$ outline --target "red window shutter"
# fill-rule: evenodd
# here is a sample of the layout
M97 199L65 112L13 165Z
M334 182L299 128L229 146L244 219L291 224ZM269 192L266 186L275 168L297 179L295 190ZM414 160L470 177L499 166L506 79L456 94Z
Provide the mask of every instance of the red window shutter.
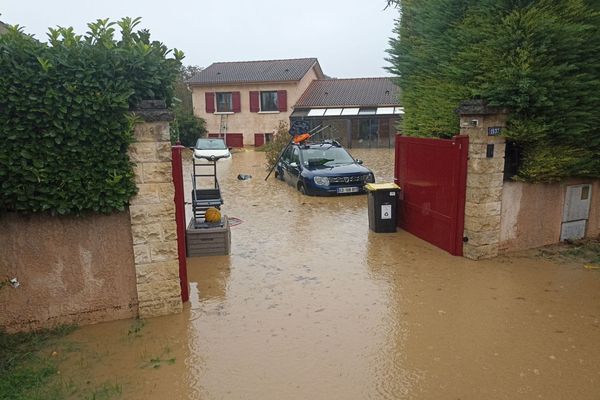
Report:
M215 93L213 92L207 92L205 93L206 113L207 113L211 114L215 112Z
M250 112L258 112L260 111L259 100L259 92L257 91L250 91L249 96L250 94L249 100L250 98Z
M277 93L278 108L280 112L286 112L287 110L287 91L285 90L278 90Z
M241 112L241 101L240 92L232 92L232 110L234 113L238 113Z

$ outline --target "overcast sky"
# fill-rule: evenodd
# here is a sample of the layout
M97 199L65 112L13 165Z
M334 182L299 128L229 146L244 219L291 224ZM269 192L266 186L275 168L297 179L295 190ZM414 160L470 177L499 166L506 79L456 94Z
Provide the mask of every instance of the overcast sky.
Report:
M79 33L85 33L87 23L103 17L117 20L125 16L142 17L142 27L149 29L154 39L162 41L171 48L175 47L185 52L184 64L205 66L218 61L238 61L317 57L325 74L339 78L387 76L385 54L398 11L394 9L385 10L386 0L305 0L301 1L271 0L188 1L180 0L161 1L151 0L78 0L0 0L0 20L8 24L24 26L26 31L41 40L46 40L47 27L72 26Z

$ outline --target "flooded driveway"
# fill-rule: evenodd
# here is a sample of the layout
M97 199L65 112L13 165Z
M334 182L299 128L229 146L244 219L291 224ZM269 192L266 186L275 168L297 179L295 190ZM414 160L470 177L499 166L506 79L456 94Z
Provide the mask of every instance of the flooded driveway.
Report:
M122 399L457 399L600 399L600 274L574 265L557 265L540 259L514 257L476 262L452 256L404 232L376 234L368 230L366 196L324 198L303 196L291 187L273 178L265 182L264 153L248 151L234 154L233 162L219 166L226 214L244 221L232 229L232 255L188 259L191 298L182 314L143 321L120 321L81 328L69 338L78 346L60 370L65 380L118 383ZM392 181L393 149L353 150L375 173L378 181ZM236 178L239 173L253 175L253 179L241 181Z

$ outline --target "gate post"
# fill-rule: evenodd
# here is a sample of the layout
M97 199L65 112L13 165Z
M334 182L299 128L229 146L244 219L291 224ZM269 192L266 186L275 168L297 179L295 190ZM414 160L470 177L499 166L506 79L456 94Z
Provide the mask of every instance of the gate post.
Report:
M136 164L134 170L138 193L131 199L129 207L139 307L139 317L144 318L182 312L182 307L177 240L177 227L175 215L173 178L172 171L170 133L170 123L173 119L173 113L167 109L164 101L141 101L134 113L143 121L135 125L135 142L129 146L129 158Z
M506 126L507 110L487 106L483 100L469 100L461 102L457 111L460 116L460 134L469 136L469 157L467 171L467 180L464 227L464 237L463 256L475 260L494 257L498 255L500 235L505 146L505 139L502 135Z

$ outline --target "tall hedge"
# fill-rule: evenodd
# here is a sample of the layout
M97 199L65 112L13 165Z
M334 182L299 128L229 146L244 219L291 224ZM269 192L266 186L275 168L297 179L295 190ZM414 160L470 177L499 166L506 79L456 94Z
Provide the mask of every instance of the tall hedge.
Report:
M89 32L82 36L75 34L71 28L50 29L49 43L43 43L15 28L0 37L0 153L0 211L45 212L56 214L78 214L89 211L106 213L123 209L136 191L132 166L127 153L135 121L130 111L141 99L165 99L170 102L172 95L172 84L177 74L182 55L175 50L175 58L167 58L168 50L160 42L151 42L147 31L132 31L139 21L126 18L118 23L121 34L120 41L114 38L116 24L103 20L89 24Z
M448 137L458 132L458 117L453 113L460 100L471 98L483 98L491 105L507 107L511 112L506 135L519 143L524 150L524 160L517 177L531 181L557 181L571 176L600 177L600 54L600 1L593 0L399 0L389 2L399 7L400 15L389 51L392 72L397 75L403 94L401 100L406 112L402 130L407 135Z

